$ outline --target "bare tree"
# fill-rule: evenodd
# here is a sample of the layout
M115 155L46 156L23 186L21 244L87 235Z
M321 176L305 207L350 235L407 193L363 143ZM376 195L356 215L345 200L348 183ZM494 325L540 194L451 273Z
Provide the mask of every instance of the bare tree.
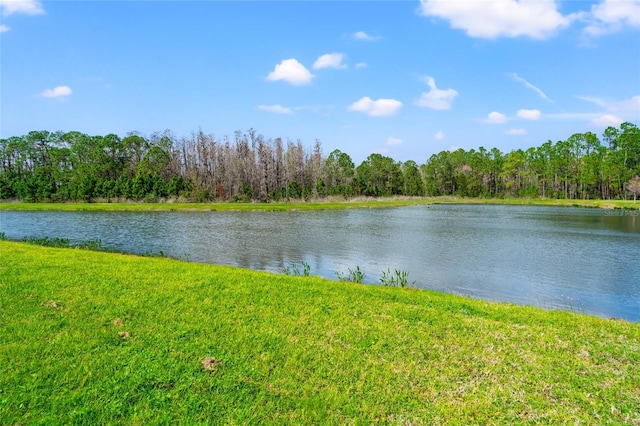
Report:
M320 140L316 138L310 161L308 167L314 197L323 196L325 195L325 181L324 165L325 161L322 155L322 148ZM322 194L318 192L322 190Z
M284 187L284 174L285 170L284 165L284 152L282 140L281 138L276 138L274 142L274 160L273 187L277 192L281 194Z
M257 149L257 159L258 163L256 169L258 175L257 179L259 183L259 197L261 201L266 201L272 188L270 184L271 183L269 177L273 172L273 162L272 149L270 145L264 141L262 135L258 135L256 139Z
M627 184L627 190L633 194L634 198L634 204L636 203L637 197L637 196L640 192L640 178L637 174L635 177L630 180Z

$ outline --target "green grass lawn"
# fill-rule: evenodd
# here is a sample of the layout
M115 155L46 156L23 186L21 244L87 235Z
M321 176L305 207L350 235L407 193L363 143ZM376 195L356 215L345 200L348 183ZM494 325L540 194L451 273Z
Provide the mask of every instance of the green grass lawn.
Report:
M465 198L457 197L399 197L395 198L366 199L362 198L346 201L325 200L305 202L247 203L141 203L128 202L95 203L0 203L0 210L46 210L69 211L169 211L192 210L238 211L279 211L371 208L396 207L426 204L502 204L525 205L542 205L555 206L636 209L640 207L640 203L635 203L631 200L572 200L512 198L506 199Z
M640 420L640 324L557 311L486 302L422 290L392 288L290 276L165 259L71 249L50 248L0 240L0 424L373 424L424 425L437 424L638 424Z

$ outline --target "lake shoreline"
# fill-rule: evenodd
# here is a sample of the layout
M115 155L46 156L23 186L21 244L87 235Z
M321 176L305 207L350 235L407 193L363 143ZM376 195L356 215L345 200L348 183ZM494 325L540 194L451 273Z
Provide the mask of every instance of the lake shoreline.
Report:
M521 205L571 207L634 210L640 210L640 203L635 203L631 200L580 200L558 199L521 199L517 198L499 199L466 198L460 197L395 197L393 198L355 198L351 200L323 200L259 203L236 203L230 202L208 203L159 202L155 203L133 202L101 202L79 203L74 202L62 203L44 203L0 202L0 211L6 210L27 211L301 211L402 207L408 206L444 204Z
M562 423L569 419L585 423L632 423L640 420L637 405L640 371L636 349L640 343L640 324L610 320L582 314L477 300L428 290L405 289L337 282L315 277L294 277L231 267L197 264L168 259L48 247L0 241L0 293L4 311L0 325L0 387L3 397L0 416L10 423L112 423L201 422L322 424L372 422L376 417L387 423Z
M331 279L360 267L366 283L377 283L385 272L398 270L406 273L416 286L492 300L573 310L602 316L639 320L637 305L640 295L640 276L633 266L639 261L637 245L640 230L636 211L521 205L437 204L402 208L379 208L265 211L136 211L1 211L0 230L8 240L67 239L73 245L96 241L106 249L142 255L158 254L201 263L236 266L279 273L292 265L307 265L312 273ZM599 253L598 261L582 256L584 252Z

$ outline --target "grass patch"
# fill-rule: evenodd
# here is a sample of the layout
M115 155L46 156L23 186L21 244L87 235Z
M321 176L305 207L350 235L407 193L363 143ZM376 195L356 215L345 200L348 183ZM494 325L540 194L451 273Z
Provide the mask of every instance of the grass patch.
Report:
M55 203L0 203L0 211L4 210L83 211L303 211L318 210L398 207L432 203L432 199L403 197L402 198L366 199L356 199L348 201L279 202L269 203L163 203Z
M38 246L0 240L0 419L3 424L332 424L536 423L629 424L640 423L640 324L603 319L571 313L474 300L429 291L335 282L315 277L287 276L234 268L188 263L171 259Z
M636 203L632 200L586 200L564 199L521 198L493 199L469 198L446 198L441 203L482 204L520 205L532 205L549 206L570 207L593 208L616 209L627 209L636 210L640 209L640 203Z
M538 205L572 207L585 207L615 209L640 209L640 203L636 204L631 200L567 200L545 199L494 199L451 197L399 197L397 198L360 198L348 201L335 201L331 200L307 202L244 203L17 203L0 203L0 210L83 211L297 211L340 209L351 209L397 207L430 204L495 204L518 205Z

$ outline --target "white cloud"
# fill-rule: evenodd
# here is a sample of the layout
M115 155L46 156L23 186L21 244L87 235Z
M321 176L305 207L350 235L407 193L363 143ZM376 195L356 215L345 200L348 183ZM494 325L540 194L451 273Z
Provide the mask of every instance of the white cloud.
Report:
M522 128L514 128L506 131L505 134L513 136L525 135L526 134L526 130Z
M564 120L587 121L596 126L606 127L609 126L617 126L625 121L629 121L613 114L583 113L558 113L554 114L545 114L544 118L554 120Z
M503 124L507 122L508 121L507 117L503 114L495 111L488 114L487 118L483 120L485 123L492 124Z
M557 30L567 27L576 16L564 16L558 12L556 2L552 0L502 0L480 1L476 0L464 1L421 0L420 12L425 16L431 16L448 20L453 28L464 30L471 37L487 38L528 36L534 39L546 39L553 35Z
M258 108L264 111L265 111L278 114L292 114L294 113L292 109L285 107L282 106L278 104L274 104L276 105L259 105Z
M591 123L593 125L605 127L608 126L617 126L625 121L634 121L638 119L640 112L640 95L635 95L628 99L620 100L611 100L595 97L577 96L577 98L594 104L601 108L599 112L579 112L545 113L541 118L547 120L562 120L583 121Z
M438 140L443 140L445 137L445 133L442 131L438 131L434 136L435 139Z
M355 68L364 68L368 66L369 65L365 62L360 62L355 65Z
M593 120L600 115L593 113L584 113L576 112L578 113L569 112L561 113L545 114L544 118L551 120L569 120L584 121L588 121Z
M388 137L390 138L387 138L387 144L388 146L392 146L402 144L403 141L401 139L392 137Z
M610 107L614 111L637 112L640 112L640 95L636 95L629 99L616 102Z
M68 86L57 86L56 88L44 90L41 94L42 97L51 98L62 98L70 96L72 92L71 88Z
M9 27L5 25L0 25L0 33L2 33L10 31L10 27Z
M640 28L640 0L604 0L600 3L592 6L591 11L587 18L590 23L584 30L588 35L597 36L619 31L627 27L636 28Z
M616 127L620 125L624 120L614 115L605 114L592 119L591 123L597 126L605 127L612 126Z
M454 145L452 145L449 149L450 152L454 152L462 148Z
M451 108L454 98L458 96L458 92L453 89L442 90L437 88L433 77L426 77L425 80L431 90L428 92L423 92L419 100L415 102L416 106L424 107L439 110L447 110Z
M331 53L329 54L325 54L321 56L314 62L313 67L315 69L331 68L340 69L344 69L348 67L342 62L345 58L345 55L341 53Z
M577 96L577 98L597 105L604 108L607 108L608 104L609 103L605 100L601 98L593 97L581 96Z
M519 82L522 83L526 87L536 92L542 98L552 103L554 103L554 101L547 96L543 91L529 82L525 79L521 77L516 73L512 73L511 75L514 80Z
M353 34L352 33L352 38L356 40L363 41L374 41L379 39L381 38L377 36L373 36L368 34L363 31L359 31Z
M535 121L540 119L541 117L541 111L536 109L521 109L519 110L518 110L516 115L520 118L526 120L531 120Z
M368 97L364 97L347 107L351 111L355 111L364 113L371 116L377 117L390 116L394 115L399 111L403 104L399 101L394 99L384 99L382 98L375 101Z
M266 77L267 81L274 81L283 80L293 85L304 85L309 84L314 76L311 73L307 68L295 59L292 58L281 61L281 63L277 64L272 72Z
M640 94L627 99L620 101L612 101L600 98L594 97L588 97L578 96L579 99L589 102L593 103L609 111L622 113L627 112L640 112Z
M36 0L0 0L0 7L3 16L8 16L15 13L21 13L31 15L37 15L44 14L45 12L40 2Z

